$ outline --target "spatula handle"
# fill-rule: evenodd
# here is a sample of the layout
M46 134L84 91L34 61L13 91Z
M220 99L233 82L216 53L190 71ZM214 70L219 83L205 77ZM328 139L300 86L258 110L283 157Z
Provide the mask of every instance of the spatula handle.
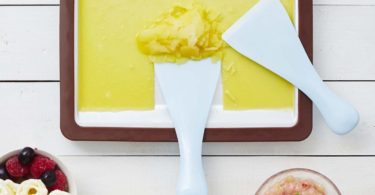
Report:
M177 195L208 195L208 190L203 168L202 159L202 139L189 139L189 136L179 137L180 153L180 170L177 188Z
M312 100L317 107L321 113L327 124L332 130L334 132L341 135L349 133L353 128L355 128L359 121L359 114L355 108L350 104L346 101L337 96L320 78L315 71L306 72L304 81L299 88Z

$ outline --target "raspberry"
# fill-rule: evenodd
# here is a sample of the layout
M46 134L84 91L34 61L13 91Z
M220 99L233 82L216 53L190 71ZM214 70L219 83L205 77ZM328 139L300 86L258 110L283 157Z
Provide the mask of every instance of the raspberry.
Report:
M18 158L18 156L14 156L10 158L6 161L5 167L6 165L6 169L10 176L15 177L13 178L18 178L27 176L29 174L30 170L29 166L22 165L19 161Z
M55 171L56 179L56 183L47 189L50 191L56 190L67 191L68 185L67 177L65 175L61 170L57 170Z
M34 179L39 179L42 174L46 171L50 170L54 170L56 166L56 163L52 160L46 157L45 157L38 155L39 156L35 156L33 160L30 168L31 174Z

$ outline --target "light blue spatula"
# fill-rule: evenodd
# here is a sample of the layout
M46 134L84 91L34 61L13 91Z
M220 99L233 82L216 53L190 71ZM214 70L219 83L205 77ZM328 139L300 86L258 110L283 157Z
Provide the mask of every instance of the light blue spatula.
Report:
M245 56L253 60L289 81L301 90L313 101L320 111L325 119L329 127L337 134L345 134L351 131L357 124L359 120L359 115L355 108L332 92L322 81L312 65L306 53L294 27L287 13L279 0L262 0L250 10L223 34L223 39L232 47Z
M168 108L169 112L174 124L178 138L180 150L180 170L177 189L177 195L207 195L207 184L205 178L202 162L202 144L204 131L219 78L221 70L220 62L214 63L209 59L197 61L190 61L180 65L171 63L159 64L155 64L155 73Z

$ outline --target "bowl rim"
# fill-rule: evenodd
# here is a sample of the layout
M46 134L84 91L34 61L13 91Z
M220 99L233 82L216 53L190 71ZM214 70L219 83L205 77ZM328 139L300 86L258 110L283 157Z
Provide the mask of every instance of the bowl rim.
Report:
M329 178L323 174L314 170L313 170L306 168L292 168L290 169L282 170L271 176L265 181L262 184L258 189L255 194L256 195L260 195L261 190L271 181L279 176L284 174L287 173L298 171L305 172L317 175L325 180L337 191L338 195L342 195L341 191L338 188L334 182Z
M47 152L43 150L41 150L37 148L33 148L35 152L35 153L40 155L45 156L55 161L60 170L62 170L65 175L66 175L68 182L69 194L72 195L77 195L77 190L76 183L74 178L70 172L64 164L58 157ZM17 155L22 149L18 149L9 152L5 154L0 156L0 164L2 164L8 159L13 156Z

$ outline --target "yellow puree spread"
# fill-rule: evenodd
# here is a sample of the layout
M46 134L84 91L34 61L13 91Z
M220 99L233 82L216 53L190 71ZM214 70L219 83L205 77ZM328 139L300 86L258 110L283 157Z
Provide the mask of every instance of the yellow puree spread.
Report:
M222 33L218 31L219 16L218 14L204 8L201 4L195 3L191 3L183 5L185 4L176 5L169 11L165 13L153 23L137 35L137 43L142 52L148 55L152 56L152 61L159 62L180 62L188 59L199 60L211 56L221 49L224 44L221 38Z
M292 108L294 104L294 87L286 81L236 52L221 40L221 34L254 5L259 1L257 0L194 0L177 1L173 0L79 0L78 49L78 107L80 111L102 111L139 110L154 109L154 85L153 62L160 62L164 61L181 62L188 59L199 60L213 55L219 57L222 62L222 77L225 109ZM294 0L281 0L291 17L293 18Z

